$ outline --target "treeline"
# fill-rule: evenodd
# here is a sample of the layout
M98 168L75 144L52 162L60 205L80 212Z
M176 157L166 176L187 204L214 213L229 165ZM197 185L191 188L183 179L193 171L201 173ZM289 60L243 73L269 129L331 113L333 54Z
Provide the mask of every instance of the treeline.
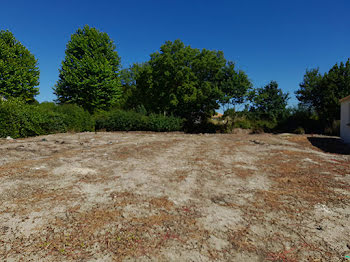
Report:
M257 131L284 132L311 132L336 134L339 117L339 99L350 94L350 62L338 64L322 76L318 69L307 70L296 94L300 104L295 108L287 108L289 94L282 91L274 80L262 88L254 88L246 73L237 69L234 63L225 59L223 52L204 49L198 49L187 46L179 40L165 42L157 52L151 54L149 61L133 65L129 68L121 69L121 59L116 51L116 46L107 34L89 26L85 26L74 33L66 46L65 57L59 70L59 78L53 90L57 98L54 103L37 103L34 97L39 94L39 69L37 59L8 31L0 31L0 121L1 127L0 136L10 135L17 137L69 131L89 131L97 129L114 130L184 131L191 132L229 132L236 127L253 129ZM220 107L226 110L222 119L211 118Z

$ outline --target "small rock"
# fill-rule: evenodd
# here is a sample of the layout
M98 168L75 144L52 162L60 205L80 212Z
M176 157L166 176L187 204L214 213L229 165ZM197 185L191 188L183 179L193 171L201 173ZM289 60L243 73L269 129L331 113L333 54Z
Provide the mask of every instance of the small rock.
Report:
M43 138L41 141L45 142L48 141L46 138Z
M317 226L316 229L318 230L322 230L324 229L320 226Z
M13 140L13 138L9 136L8 137L7 135L6 140Z
M251 142L258 145L265 145L265 143L257 140L250 140L250 142Z

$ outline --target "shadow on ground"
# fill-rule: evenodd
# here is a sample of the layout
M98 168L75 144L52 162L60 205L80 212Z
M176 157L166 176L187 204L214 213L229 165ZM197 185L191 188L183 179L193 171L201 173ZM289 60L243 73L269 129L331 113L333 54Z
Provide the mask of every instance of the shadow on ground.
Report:
M308 137L309 142L314 146L317 147L323 151L329 153L341 154L346 155L350 155L350 145L345 144L340 138L320 137Z

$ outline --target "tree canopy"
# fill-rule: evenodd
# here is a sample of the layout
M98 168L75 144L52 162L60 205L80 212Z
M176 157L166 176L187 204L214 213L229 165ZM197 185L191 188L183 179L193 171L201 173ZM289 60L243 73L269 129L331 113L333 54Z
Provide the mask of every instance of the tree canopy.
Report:
M278 88L278 84L276 81L272 81L264 87L261 88L257 88L255 94L252 98L252 111L257 113L261 117L266 119L275 121L280 119L284 117L286 112L287 103L289 98L289 94L284 92Z
M301 106L307 107L310 111L314 111L325 124L330 125L334 120L338 120L340 117L340 107L339 100L344 97L350 94L350 59L345 64L341 61L340 65L336 64L327 72L323 75L320 74L319 69L315 69L307 70L304 76L304 79L296 93L297 98L299 101Z
M86 25L83 29L79 29L72 36L66 47L65 58L59 71L59 79L53 91L57 96L58 103L72 103L80 105L85 109L91 112L97 109L107 109L118 101L121 95L121 88L120 79L118 72L120 65L120 58L115 50L115 45L108 35Z
M232 106L236 107L234 106L245 103L249 95L252 90L252 85L246 74L242 70L236 71L235 69L235 65L233 62L229 61L226 66L222 70L221 82L220 84L222 93L222 97L220 100L221 105L226 109Z
M39 85L39 79L40 71L39 73L38 63L33 54L17 40L10 31L1 30L0 33L0 98L2 97L6 99L13 98L20 98L28 102L33 102L35 96L39 94L39 88L35 87Z
M136 79L133 83L134 91L132 96L134 97L134 103L140 103L150 112L167 114L171 114L185 118L190 121L200 121L213 114L215 109L218 109L220 101L225 103L234 101L239 102L246 89L251 85L246 75L241 71L235 71L234 64L225 60L223 52L204 49L201 50L186 46L179 40L175 40L174 42L168 41L160 47L160 51L152 54L150 59L147 63L132 69ZM243 89L243 91L238 91L238 89Z

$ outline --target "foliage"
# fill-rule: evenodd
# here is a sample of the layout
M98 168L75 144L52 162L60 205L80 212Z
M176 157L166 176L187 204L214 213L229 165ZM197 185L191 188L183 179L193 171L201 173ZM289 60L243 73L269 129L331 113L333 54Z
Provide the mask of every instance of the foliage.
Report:
M313 112L308 109L310 108L300 105L296 107L292 108L288 108L287 114L286 118L279 122L277 128L276 126L276 131L283 132L300 133L301 127L305 133L322 133L324 128L323 128L322 124L319 120L318 116Z
M120 107L126 110L136 110L142 107L145 112L146 110L143 104L144 104L144 99L141 95L139 91L136 87L136 82L140 74L146 69L148 65L146 62L142 64L135 64L129 68L123 69L120 72L121 83L123 95L119 102Z
M191 123L190 125L188 121L185 121L184 126L184 131L188 133L220 133L225 132L225 126L219 123L211 121L212 120L208 120L200 122L196 123Z
M141 66L137 65L132 68L129 75L134 76L131 87L132 91L131 99L129 99L129 108L135 108L136 105L142 104L148 112L159 113L169 115L174 115L186 119L188 128L192 129L196 126L203 124L213 114L215 109L219 108L219 100L223 98L223 89L230 91L227 95L225 102L230 101L230 96L239 96L238 92L232 91L236 86L244 82L248 86L247 82L249 82L243 72L235 72L233 63L227 63L222 52L218 51L212 51L204 49L200 50L186 46L179 40L175 40L174 42L168 41L160 47L160 52L152 53L149 61ZM240 99L233 97L232 101Z
M240 119L236 119L234 123L234 128L248 129L252 129L254 126L253 122L250 120L246 118L238 118Z
M0 137L5 137L10 136L14 138L41 135L56 132L62 132L66 131L65 125L64 125L62 117L57 113L50 111L51 112L46 112L42 110L37 106L25 104L22 100L18 99L12 99L0 102Z
M36 95L39 94L39 89L35 86L39 86L39 73L38 64L33 54L32 54L17 40L11 32L2 30L0 32L0 98L2 97L6 99L15 98L20 98L28 102L33 102Z
M322 79L322 75L319 73L319 69L317 67L316 69L306 70L303 81L300 85L300 89L296 91L296 95L297 99L301 102L299 104L310 111L311 111L315 109L320 105L319 84Z
M70 131L75 131L79 132L84 131L94 131L94 123L92 118L88 112L77 106L72 105L64 106L58 106L53 103L45 103L38 105L31 105L25 104L23 100L19 99L10 99L9 101L0 101L0 137L5 137L10 136L14 138L33 136Z
M300 85L300 89L295 92L301 105L307 107L310 111L315 111L324 125L331 127L334 120L338 120L340 117L340 106L339 99L340 99L350 94L350 59L344 64L342 61L339 65L335 64L328 72L323 75L320 74L318 69L307 70L304 76L304 80Z
M324 133L327 135L336 136L340 136L340 120L334 120L331 125L325 128Z
M305 134L305 129L302 127L297 127L294 131L293 133L298 134Z
M90 113L84 110L83 108L73 104L68 104L58 105L51 103L43 102L45 103L40 104L39 107L49 113L51 111L62 115L62 118L67 131L77 132L94 131L94 127L95 125L94 120Z
M115 49L115 45L108 35L86 25L83 29L79 29L72 35L65 52L65 59L62 63L62 67L59 71L59 79L53 91L57 96L58 103L68 103L80 105L91 113L97 109L107 109L116 104L121 95L121 89L120 78L118 74L120 63L120 59Z
M158 114L150 114L148 118L148 130L153 131L161 132L182 131L183 129L183 121L181 118L170 116L166 116Z
M282 91L278 86L277 82L271 81L269 84L262 88L257 88L254 96L252 99L252 106L251 111L255 113L258 118L268 120L275 121L285 118L287 110L286 111L287 102L289 98L289 94Z
M223 95L220 99L220 103L224 108L228 108L231 104L235 107L238 104L244 103L247 99L251 90L252 85L247 76L243 71L239 70L240 71L235 71L235 64L232 62L228 62L226 66L222 68L221 75L222 73L221 79L222 79L220 84Z
M118 109L114 110L100 112L95 115L96 126L96 130L117 131L159 131L157 132L166 131L181 131L183 123L182 119L170 116L166 116L162 115L152 114L148 116L132 111L125 111Z

